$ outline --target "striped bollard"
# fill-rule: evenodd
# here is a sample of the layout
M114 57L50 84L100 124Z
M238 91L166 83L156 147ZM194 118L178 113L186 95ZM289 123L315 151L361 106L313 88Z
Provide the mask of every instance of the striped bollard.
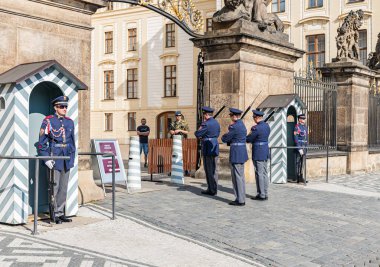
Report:
M141 176L140 155L140 148L139 137L137 136L133 136L129 138L131 139L130 140L129 157L127 175L127 183L128 189L141 189Z
M182 136L180 135L174 135L173 138L173 148L172 161L171 182L173 183L180 184L184 184L183 165L182 143Z

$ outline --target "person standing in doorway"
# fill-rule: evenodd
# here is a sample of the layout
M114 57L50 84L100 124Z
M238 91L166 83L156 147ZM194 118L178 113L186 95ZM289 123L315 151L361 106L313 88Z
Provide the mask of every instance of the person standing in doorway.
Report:
M201 138L202 142L202 146L203 162L208 187L207 190L204 190L200 193L213 196L217 195L218 185L218 174L216 169L217 165L217 161L219 153L219 148L218 139L220 132L220 126L218 122L213 118L214 109L207 107L202 107L203 117L204 120L197 131L194 133L197 138Z
M300 114L298 117L298 122L295 127L294 130L294 141L297 147L297 150L295 151L296 155L296 167L297 183L302 182L306 182L308 181L304 181L303 172L303 168L305 161L307 149L306 149L308 141L308 132L307 128L305 124L306 117L305 114Z
M257 191L257 195L251 198L257 200L268 200L268 191L269 181L267 171L267 162L269 158L269 148L268 141L270 133L270 128L268 124L263 121L263 117L264 113L258 110L253 110L253 118L256 124L256 125L252 127L249 135L247 136L246 141L248 143L252 143L252 158L255 169L255 175Z
M68 185L70 174L70 170L74 165L74 161L76 152L74 123L67 115L66 117L69 97L65 96L60 96L53 100L52 103L56 114L45 117L42 123L39 135L38 150L38 154L41 156L69 156L71 159L63 160L46 160L45 165L52 171L53 178L51 182L53 182L53 197L54 203L50 203L53 207L50 209L54 212L51 215L57 225L63 222L71 222L72 220L66 217L64 212L66 203Z
M235 196L235 200L229 203L229 205L240 206L245 206L245 183L244 168L244 164L248 159L246 144L246 140L247 130L243 122L240 118L242 111L238 109L234 108L230 108L230 117L232 122L228 128L228 132L222 136L222 141L225 143L230 144L230 152L229 157L233 187Z
M183 118L181 111L177 111L176 110L175 115L176 120L170 124L170 132L171 136L176 135L180 135L184 138L187 138L187 136L189 132L189 128L188 124Z
M139 136L140 148L140 156L143 150L144 153L144 167L147 167L148 149L148 137L150 133L150 129L149 126L146 125L146 120L147 119L143 118L141 120L141 125L137 127L137 135Z

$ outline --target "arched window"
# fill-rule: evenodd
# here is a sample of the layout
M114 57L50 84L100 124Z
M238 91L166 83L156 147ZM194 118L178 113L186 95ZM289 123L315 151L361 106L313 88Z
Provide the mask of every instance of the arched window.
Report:
M0 112L3 110L5 110L5 99L2 97L0 97Z

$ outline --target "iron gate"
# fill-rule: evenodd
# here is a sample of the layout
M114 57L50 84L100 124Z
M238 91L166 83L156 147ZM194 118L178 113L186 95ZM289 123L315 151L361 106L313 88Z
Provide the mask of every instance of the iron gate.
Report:
M371 86L369 93L368 114L368 146L371 148L376 147L380 147L380 90L377 90L377 84L374 85L376 86Z
M337 96L337 85L332 80L324 78L319 78L315 75L307 75L306 77L294 76L294 91L307 106L307 117L308 121L307 123L309 131L309 145L324 146L336 146L337 136L336 116Z

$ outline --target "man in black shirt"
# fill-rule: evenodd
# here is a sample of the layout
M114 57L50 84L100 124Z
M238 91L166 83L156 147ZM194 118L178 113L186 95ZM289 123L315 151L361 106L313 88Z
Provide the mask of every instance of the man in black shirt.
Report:
M139 135L140 143L140 154L141 156L141 152L144 151L144 167L147 167L147 163L148 147L148 138L150 131L149 125L148 127L146 124L146 120L147 119L143 118L141 120L141 125L137 127L137 134Z

